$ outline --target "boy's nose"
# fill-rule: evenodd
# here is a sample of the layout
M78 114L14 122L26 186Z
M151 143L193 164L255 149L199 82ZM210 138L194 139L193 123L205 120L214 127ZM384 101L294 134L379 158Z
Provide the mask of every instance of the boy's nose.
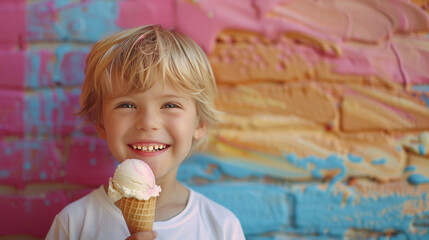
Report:
M136 122L136 128L140 130L151 131L159 129L159 117L155 112L147 110L143 110L145 111L140 111L140 112L137 117Z

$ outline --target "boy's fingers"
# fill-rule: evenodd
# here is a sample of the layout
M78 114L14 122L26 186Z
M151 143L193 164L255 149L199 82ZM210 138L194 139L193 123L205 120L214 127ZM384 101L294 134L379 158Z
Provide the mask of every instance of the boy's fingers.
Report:
M140 232L133 234L125 240L152 240L156 238L157 237L157 233L154 231L142 231L144 232Z

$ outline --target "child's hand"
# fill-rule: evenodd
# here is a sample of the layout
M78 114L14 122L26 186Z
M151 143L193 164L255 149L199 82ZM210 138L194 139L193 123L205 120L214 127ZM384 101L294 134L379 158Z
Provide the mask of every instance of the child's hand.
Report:
M156 238L157 237L157 233L154 231L141 231L143 232L138 232L134 234L133 234L125 240L152 240Z

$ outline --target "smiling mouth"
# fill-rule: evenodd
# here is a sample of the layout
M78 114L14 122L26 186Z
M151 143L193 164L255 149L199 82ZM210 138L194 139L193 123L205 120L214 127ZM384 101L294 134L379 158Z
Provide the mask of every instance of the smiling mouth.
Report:
M131 145L131 147L135 150L141 151L144 152L155 152L160 151L166 148L168 146L163 144L162 144L159 144L155 145Z

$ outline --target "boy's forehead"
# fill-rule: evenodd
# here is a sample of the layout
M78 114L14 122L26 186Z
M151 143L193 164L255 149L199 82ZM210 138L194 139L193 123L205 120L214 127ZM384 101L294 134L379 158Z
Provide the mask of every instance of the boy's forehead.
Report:
M193 98L191 93L187 92L183 89L176 86L169 80L155 79L149 84L144 87L139 87L135 86L132 82L124 80L117 79L117 80L112 79L111 83L112 85L111 91L106 93L104 97L107 98L112 98L135 94L141 94L155 88L159 93L173 97L184 98Z

